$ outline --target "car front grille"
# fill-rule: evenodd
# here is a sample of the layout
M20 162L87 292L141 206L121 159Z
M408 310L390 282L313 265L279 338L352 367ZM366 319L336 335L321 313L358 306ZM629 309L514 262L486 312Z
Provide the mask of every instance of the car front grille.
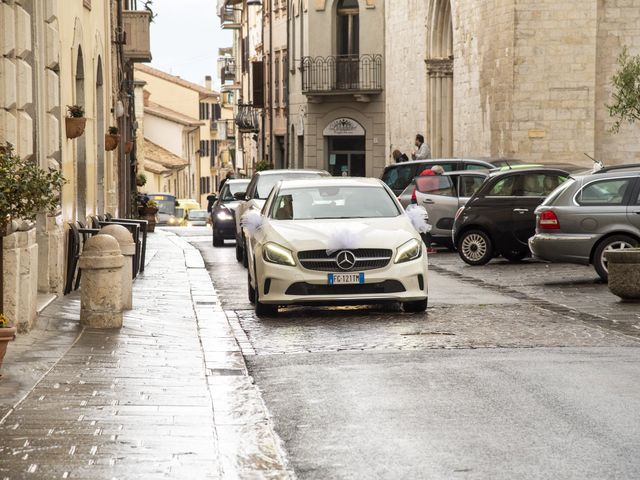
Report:
M307 296L338 295L361 295L401 293L407 291L402 283L397 280L386 280L382 282L356 285L317 285L304 282L297 282L292 284L285 293L286 295Z
M354 266L347 271L363 271L377 269L386 267L390 262L393 252L389 249L354 249L356 250L348 250L355 255L356 260ZM332 255L328 255L325 250L311 250L298 252L298 259L303 267L310 270L330 272L340 272L345 271L338 266L336 259L340 252L336 252Z

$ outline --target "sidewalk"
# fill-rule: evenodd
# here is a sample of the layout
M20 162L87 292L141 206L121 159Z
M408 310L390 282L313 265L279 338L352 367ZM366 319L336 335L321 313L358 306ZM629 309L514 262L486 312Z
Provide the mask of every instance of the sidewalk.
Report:
M149 249L156 252L142 276L134 283L134 310L127 312L122 330L81 330L79 326L79 301L77 296L66 297L53 304L39 320L39 328L9 347L0 387L2 416L0 423L0 478L18 478L146 479L291 478L259 393L248 375L236 336L220 305L199 252L177 236L160 232L150 236ZM14 398L25 398L9 411L4 396L15 385ZM32 379L43 376L35 386Z

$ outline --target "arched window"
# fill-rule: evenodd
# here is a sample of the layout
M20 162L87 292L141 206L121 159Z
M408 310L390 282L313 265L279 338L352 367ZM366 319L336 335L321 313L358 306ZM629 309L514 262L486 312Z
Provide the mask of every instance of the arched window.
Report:
M357 0L339 0L337 7L337 55L357 56L359 53L359 8Z

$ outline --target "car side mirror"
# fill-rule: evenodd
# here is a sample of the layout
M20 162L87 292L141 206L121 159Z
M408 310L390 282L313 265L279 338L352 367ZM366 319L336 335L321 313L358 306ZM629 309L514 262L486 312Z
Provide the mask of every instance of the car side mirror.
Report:
M246 192L237 192L234 194L234 198L237 200L245 200L247 199L246 194Z

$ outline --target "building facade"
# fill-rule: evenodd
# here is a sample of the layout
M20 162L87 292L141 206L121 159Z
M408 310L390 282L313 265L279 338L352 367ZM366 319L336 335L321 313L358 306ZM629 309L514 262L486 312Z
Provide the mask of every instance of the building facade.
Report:
M568 162L591 165L584 153L602 160L606 165L640 161L640 137L632 126L624 126L617 135L609 131L612 124L606 105L610 100L610 80L617 67L617 58L626 44L634 54L640 52L640 0L580 0L576 2L493 1L445 0L408 0L386 9L386 27L387 155L393 150L411 151L415 133L424 133L435 157L462 156L513 157L536 162Z
M66 180L61 196L60 212L56 215L39 215L35 228L23 222L21 230L4 239L4 312L23 331L30 329L38 310L63 291L66 263L66 225L75 221L85 222L88 216L109 213L123 216L130 212L130 196L121 202L133 180L126 167L133 152L125 153L124 142L115 151L105 151L105 136L110 126L118 126L123 138L132 139L134 125L133 110L123 78L134 62L150 60L148 32L150 13L137 11L135 1L47 0L1 0L0 6L0 141L14 144L18 154L37 163L41 168L61 170ZM86 123L83 135L70 139L66 127L66 106L82 106ZM126 30L138 32L126 40Z
M295 167L322 168L335 175L372 176L379 177L386 164L385 143L385 87L384 83L385 37L385 6L383 0L325 0L319 1L293 0L289 14L289 80L288 84L289 106L288 122L289 140L289 158Z

